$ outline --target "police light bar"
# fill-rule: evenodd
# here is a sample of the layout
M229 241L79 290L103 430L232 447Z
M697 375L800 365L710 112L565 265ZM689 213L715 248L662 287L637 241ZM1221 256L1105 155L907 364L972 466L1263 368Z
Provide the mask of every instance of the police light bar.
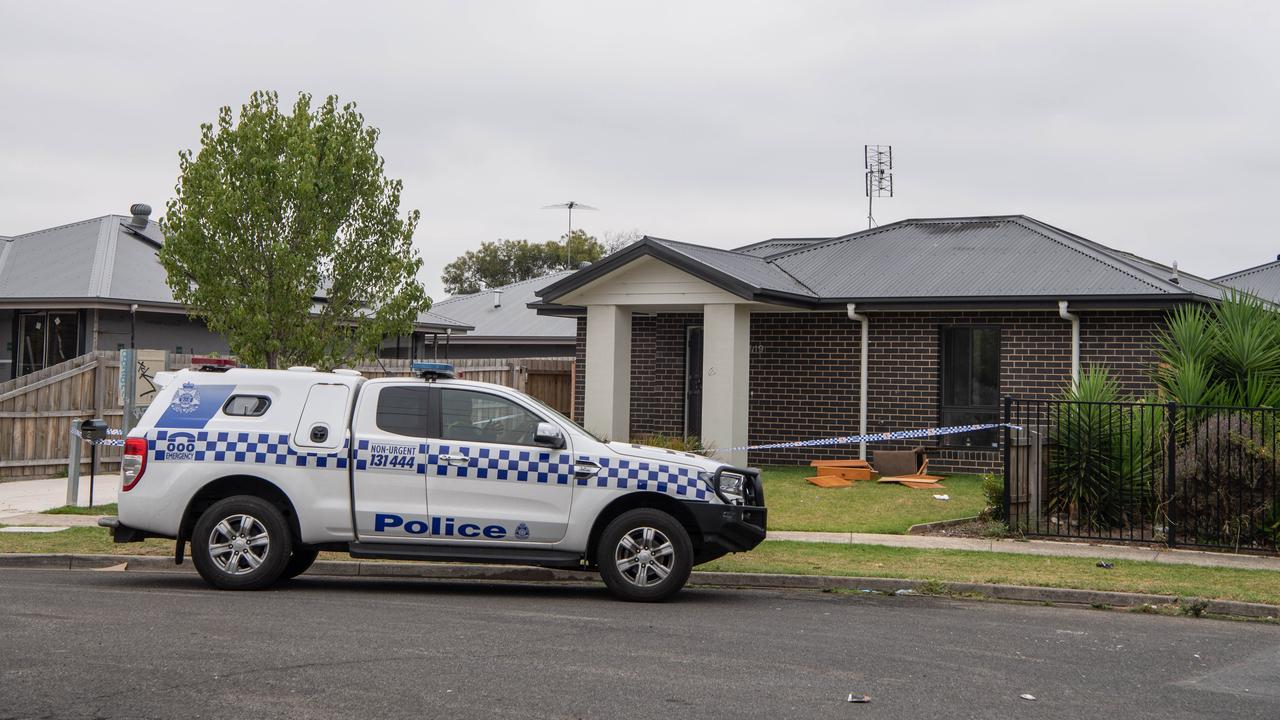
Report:
M455 369L451 364L434 362L413 362L410 367L412 371L416 373L425 380L442 379L450 379L455 377Z

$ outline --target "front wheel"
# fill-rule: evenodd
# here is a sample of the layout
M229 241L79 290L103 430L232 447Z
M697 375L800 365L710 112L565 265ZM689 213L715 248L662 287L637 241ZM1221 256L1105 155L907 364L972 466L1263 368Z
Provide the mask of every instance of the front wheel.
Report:
M644 602L662 601L672 596L685 585L692 569L692 544L686 529L669 514L656 509L640 508L624 513L610 523L600 537L596 557L604 583L616 597L627 601Z
M199 573L209 584L219 589L234 590L251 590L264 588L276 582L283 575L292 555L292 539L289 527L278 507L259 497L246 495L226 498L210 506L195 523L191 538L192 558Z

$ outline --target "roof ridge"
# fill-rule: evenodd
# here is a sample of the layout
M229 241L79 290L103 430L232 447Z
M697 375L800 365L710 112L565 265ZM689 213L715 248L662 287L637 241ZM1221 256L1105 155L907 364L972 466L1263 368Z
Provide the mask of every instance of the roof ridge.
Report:
M1177 285L1171 281L1160 278L1148 270L1138 267L1118 256L1122 252L1028 216L1018 216L1029 229L1058 244L1073 250L1166 294L1176 294L1168 289L1167 285ZM1044 228L1060 235L1063 239L1056 238L1044 231ZM1068 240L1077 245L1084 245L1084 248L1074 247L1062 239ZM1165 286L1153 282L1150 278L1154 278ZM1185 288L1178 287L1181 291L1190 292ZM1086 248L1094 253L1085 252Z
M107 218L114 217L124 217L111 214L104 215L51 227L11 236L13 240L42 234L80 225L101 221Z
M1211 281L1220 284L1227 280L1233 280L1270 269L1276 266L1280 266L1280 259L1275 260L1214 278Z
M533 277L517 281L493 288L488 288L472 293L451 296L433 303L433 307L440 304L448 303L453 301L471 298L491 292L496 289L501 289L547 279L562 274L574 272L572 269L561 270L545 275Z

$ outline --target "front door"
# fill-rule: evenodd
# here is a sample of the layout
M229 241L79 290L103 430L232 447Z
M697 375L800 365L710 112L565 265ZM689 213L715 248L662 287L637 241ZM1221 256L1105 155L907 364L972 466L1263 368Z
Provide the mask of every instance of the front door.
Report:
M701 437L702 403L703 339L703 328L699 326L689 326L686 333L685 411L685 435Z
M426 457L427 494L432 516L431 538L452 541L512 541L551 544L565 538L573 491L573 466L571 448L552 449L534 444L537 425L548 420L505 396L483 390L439 387L440 429L438 436L429 440Z

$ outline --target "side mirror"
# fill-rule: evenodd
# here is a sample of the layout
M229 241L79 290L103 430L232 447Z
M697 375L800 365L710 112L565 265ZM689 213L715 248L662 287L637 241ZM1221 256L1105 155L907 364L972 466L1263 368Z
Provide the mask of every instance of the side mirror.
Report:
M560 449L565 447L565 439L560 429L555 424L544 422L539 422L536 428L534 440L536 444L549 447L555 449Z

